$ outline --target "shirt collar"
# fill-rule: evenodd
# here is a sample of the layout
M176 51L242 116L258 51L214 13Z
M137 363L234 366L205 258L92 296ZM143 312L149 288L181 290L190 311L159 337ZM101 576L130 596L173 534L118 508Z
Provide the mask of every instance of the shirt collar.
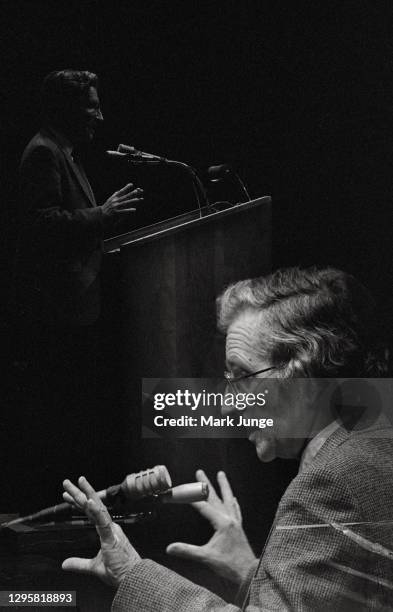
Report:
M340 426L337 421L333 421L312 438L305 448L302 454L299 469L299 473L303 471L310 466L317 454L330 436L331 436L333 432L337 430Z

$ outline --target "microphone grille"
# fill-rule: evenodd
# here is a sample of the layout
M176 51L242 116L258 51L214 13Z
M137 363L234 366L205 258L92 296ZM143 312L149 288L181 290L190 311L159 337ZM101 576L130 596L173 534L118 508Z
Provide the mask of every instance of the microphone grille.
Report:
M140 472L128 475L125 480L124 492L127 498L132 499L136 499L158 494L168 490L172 485L172 481L166 466L162 465L159 465L152 468L144 470Z
M210 180L213 181L217 181L223 179L225 175L232 173L231 172L231 168L229 165L225 164L220 164L222 165L211 166L207 169L207 173Z

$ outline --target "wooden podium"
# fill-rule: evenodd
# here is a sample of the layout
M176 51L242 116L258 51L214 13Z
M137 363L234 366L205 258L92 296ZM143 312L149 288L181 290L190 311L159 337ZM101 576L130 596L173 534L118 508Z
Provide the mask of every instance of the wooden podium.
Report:
M121 295L126 377L197 377L221 374L224 368L222 357L213 350L216 334L215 299L225 286L240 279L267 274L271 265L271 198L266 196L225 210L190 220L176 219L147 228L105 241L105 251L120 250L121 266Z
M179 483L192 479L194 469L208 463L211 469L226 468L226 440L140 440L141 379L145 377L209 377L222 376L224 369L224 340L216 328L216 297L231 282L269 273L271 264L271 198L266 196L219 212L199 211L110 239L105 242L105 251L118 257L120 268L118 302L121 315L120 342L123 396L122 404L124 433L123 444L124 469L129 470L141 469L163 462Z

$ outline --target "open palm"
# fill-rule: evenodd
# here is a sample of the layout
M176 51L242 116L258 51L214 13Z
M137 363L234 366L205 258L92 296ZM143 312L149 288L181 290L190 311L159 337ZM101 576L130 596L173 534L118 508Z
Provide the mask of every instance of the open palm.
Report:
M224 472L218 472L217 478L220 489L221 498L217 493L206 475L202 470L198 470L196 476L199 481L207 483L209 487L209 495L207 501L193 503L192 505L202 516L208 520L214 529L214 533L210 540L203 546L199 546L178 542L168 546L167 553L203 563L219 575L236 583L240 584L248 574L251 567L255 565L256 559L242 527L242 517L240 508Z

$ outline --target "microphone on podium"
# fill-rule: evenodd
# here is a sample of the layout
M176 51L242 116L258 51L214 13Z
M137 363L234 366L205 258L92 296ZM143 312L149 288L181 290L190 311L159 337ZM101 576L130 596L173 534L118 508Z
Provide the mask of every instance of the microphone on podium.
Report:
M123 159L129 163L138 165L143 164L154 164L171 163L170 161L163 157L158 156L142 152L135 149L135 151L131 152L123 152L111 150L107 150L106 153L109 157L116 159Z
M220 165L210 166L207 171L209 179L212 183L216 183L232 177L233 177L238 184L242 193L246 196L246 201L250 201L251 199L250 195L246 186L244 182L240 177L238 173L234 171L232 167L226 164L222 164Z
M98 496L109 506L119 502L135 501L146 498L153 498L163 503L191 503L197 501L205 501L208 496L208 484L200 482L189 483L173 487L171 478L166 467L161 464L150 469L127 475L123 482L97 492ZM74 506L66 501L31 514L0 525L1 529L25 522L44 522L49 519L54 520L67 516L73 510Z
M205 189L195 169L191 166L182 162L155 155L138 150L135 147L126 145L119 145L119 151L107 150L105 154L114 159L121 160L132 165L159 165L174 166L181 169L188 174L191 179L195 197L198 207L201 210L203 206L208 206L209 203Z

